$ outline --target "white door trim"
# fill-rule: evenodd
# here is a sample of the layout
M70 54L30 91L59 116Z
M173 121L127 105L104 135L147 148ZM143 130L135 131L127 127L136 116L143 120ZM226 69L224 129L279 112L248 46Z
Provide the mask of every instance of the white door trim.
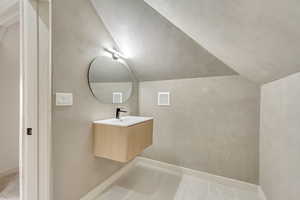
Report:
M41 0L39 2L39 32L39 42L38 40L39 48L39 81L38 79L39 87L38 91L39 107L39 142L38 140L39 146L39 189L39 200L52 200L52 179L51 181L52 173L52 167L51 163L52 159L52 149L51 122L52 114L51 116L52 104L52 66L51 57L52 49L51 32L52 26L51 18L52 10L51 1Z
M51 184L51 176L52 172L51 161L51 74L51 5L50 1L31 0L20 0L20 91L20 200L51 200L52 189ZM27 128L32 128L32 135L27 136Z
M37 2L28 0L20 0L20 56L21 58L20 69L20 133L20 189L21 187L20 196L21 200L38 200L38 134L38 106L38 95L37 90L38 82L38 55L37 40L38 36L37 29ZM27 135L27 128L32 128L32 136Z

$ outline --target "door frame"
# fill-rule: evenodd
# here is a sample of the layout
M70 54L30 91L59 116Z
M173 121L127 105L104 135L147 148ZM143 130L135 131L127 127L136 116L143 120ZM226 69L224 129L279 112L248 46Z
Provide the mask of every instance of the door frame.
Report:
M51 89L52 70L51 55L51 10L52 12L51 0L20 0L20 137L19 141L20 157L20 200L52 200L52 169L51 148L52 144L51 137ZM28 128L32 128L32 135L28 135Z

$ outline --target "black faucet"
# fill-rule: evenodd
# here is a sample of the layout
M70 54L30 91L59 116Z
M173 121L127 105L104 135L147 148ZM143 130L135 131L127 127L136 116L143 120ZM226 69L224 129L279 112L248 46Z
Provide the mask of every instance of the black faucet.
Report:
M116 119L120 119L120 112L126 113L128 111L122 110L120 109L122 108L117 108L116 111Z

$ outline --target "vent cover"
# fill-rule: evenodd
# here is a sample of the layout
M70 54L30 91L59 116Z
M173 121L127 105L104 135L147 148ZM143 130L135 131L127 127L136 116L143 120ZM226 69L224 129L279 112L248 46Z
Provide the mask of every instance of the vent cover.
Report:
M113 104L119 104L123 103L123 94L120 92L113 92Z
M170 92L158 92L158 105L161 106L170 106Z

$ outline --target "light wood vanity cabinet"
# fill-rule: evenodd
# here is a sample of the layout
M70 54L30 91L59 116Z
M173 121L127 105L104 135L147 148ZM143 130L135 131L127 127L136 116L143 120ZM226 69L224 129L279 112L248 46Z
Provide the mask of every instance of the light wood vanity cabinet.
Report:
M153 119L151 119L146 121L132 125L128 126L121 126L106 124L97 123L93 123L94 141L94 154L99 157L107 158L113 160L121 162L127 162L133 159L145 149L153 143Z

